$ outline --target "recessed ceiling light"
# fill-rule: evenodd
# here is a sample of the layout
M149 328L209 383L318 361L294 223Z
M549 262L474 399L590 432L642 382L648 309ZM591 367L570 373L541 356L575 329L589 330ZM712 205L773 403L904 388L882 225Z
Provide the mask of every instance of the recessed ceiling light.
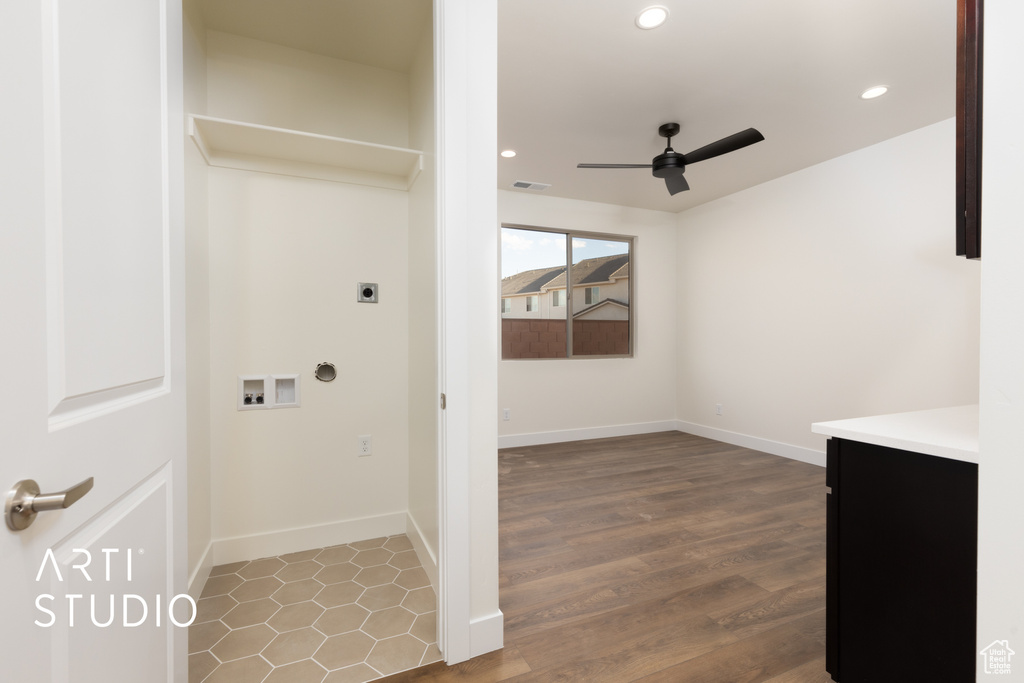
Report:
M507 149L500 152L500 156L504 158L511 158L517 155L516 151L511 149Z
M667 19L669 13L668 9L662 6L651 6L641 11L637 16L635 21L637 26L642 29L653 29L663 24Z
M883 85L878 85L867 89L862 93L860 97L865 100L872 99L882 96L888 91L888 87Z

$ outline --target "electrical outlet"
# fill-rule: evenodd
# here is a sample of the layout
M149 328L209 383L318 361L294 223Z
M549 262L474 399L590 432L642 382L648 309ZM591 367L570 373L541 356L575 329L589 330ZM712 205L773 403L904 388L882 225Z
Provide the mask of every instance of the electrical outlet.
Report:
M510 409L506 408L504 409L503 410L503 420L506 421L510 421L511 417L511 413Z
M371 435L361 435L357 437L357 454L359 457L372 455L372 439Z
M377 283L357 283L357 302L364 303L378 303L379 299Z
M723 413L722 408L722 404L716 404L715 407L715 414L722 417Z

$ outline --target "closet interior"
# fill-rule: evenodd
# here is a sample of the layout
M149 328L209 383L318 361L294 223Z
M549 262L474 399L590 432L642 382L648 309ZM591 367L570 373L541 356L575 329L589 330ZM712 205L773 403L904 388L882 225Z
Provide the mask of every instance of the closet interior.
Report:
M437 503L437 329L432 6L430 0L186 0L184 25L187 276L186 280L189 453L189 568L193 589L216 566L405 533L436 591L437 581L438 515Z

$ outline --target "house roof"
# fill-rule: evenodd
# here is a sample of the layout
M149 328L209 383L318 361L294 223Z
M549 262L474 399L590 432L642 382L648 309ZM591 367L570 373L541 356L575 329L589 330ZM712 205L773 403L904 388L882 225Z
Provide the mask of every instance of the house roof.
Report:
M629 304L620 300L608 298L601 301L595 304L585 308L573 314L574 318L588 313L600 307L607 305L617 305L627 309L629 308Z
M537 293L544 286L557 276L561 276L564 282L564 266L535 269L525 271L503 278L501 292L503 296L521 294Z
M627 260L621 267L610 275L608 279L629 278L629 261Z
M628 277L629 259L628 254L617 255L585 259L573 265L572 271L573 287L577 286L610 281L613 275L617 277ZM546 285L548 288L559 287L565 288L566 279L563 272Z
M613 278L624 278L629 276L629 254L622 254L581 260L572 267L573 287L595 283L608 282ZM565 266L559 266L524 271L502 279L502 296L537 293L543 288L565 288Z

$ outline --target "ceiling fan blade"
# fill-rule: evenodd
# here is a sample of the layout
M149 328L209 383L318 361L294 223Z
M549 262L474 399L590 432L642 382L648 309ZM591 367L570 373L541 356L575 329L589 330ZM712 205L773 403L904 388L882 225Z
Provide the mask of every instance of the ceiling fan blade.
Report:
M687 165L732 152L765 139L764 136L754 128L750 128L734 134L683 155L683 162Z
M591 164L579 163L576 168L599 168L604 169L627 168L652 168L652 164Z
M665 178L665 183L670 195L674 195L680 192L689 190L690 189L686 180L682 174L671 176Z

